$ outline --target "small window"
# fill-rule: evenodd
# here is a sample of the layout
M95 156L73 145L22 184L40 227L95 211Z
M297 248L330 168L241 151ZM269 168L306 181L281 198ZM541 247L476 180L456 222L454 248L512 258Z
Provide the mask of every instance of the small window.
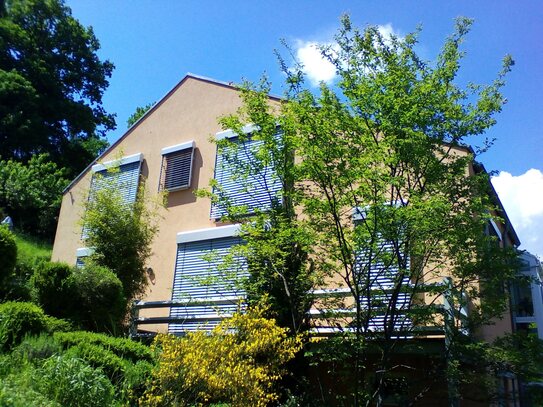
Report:
M161 188L170 192L189 188L190 186L192 171L192 166L194 151L194 141L166 148L162 150L163 162L162 160L161 181Z
M79 268L83 268L86 264L88 257L95 251L91 248L78 248L76 251L76 267Z

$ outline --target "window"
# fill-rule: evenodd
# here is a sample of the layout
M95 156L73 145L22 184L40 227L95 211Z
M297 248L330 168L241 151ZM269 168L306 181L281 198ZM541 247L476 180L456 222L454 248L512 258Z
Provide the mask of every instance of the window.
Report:
M395 329L401 330L409 328L411 324L409 319L403 311L407 311L411 303L411 294L408 290L410 283L409 272L410 260L404 243L405 227L400 224L396 225L392 222L386 222L382 229L389 229L382 232L378 230L369 232L367 236L360 232L360 248L356 254L356 262L355 271L362 290L368 294L363 300L364 305L370 314L369 328L373 330L382 330L385 323L388 323L387 316L392 305L396 311L393 316ZM368 217L369 208L355 208L353 212L354 228L364 228ZM388 218L387 212L396 208L396 204L386 204L379 208L373 207L371 211L373 216L380 218ZM399 292L393 293L399 288Z
M93 253L93 249L89 248L80 248L76 250L76 266L77 268L81 268L85 266L86 261L87 257L91 255Z
M226 226L181 233L177 236L178 245L172 296L172 300L181 302L182 306L171 307L170 317L180 318L182 322L169 324L169 333L179 333L201 329L211 329L215 326L226 316L230 315L237 310L239 297L244 296L235 281L246 276L247 266L245 260L237 257L230 257L228 264L223 261L229 256L231 247L242 242L240 237L236 236L239 230L239 225Z
M249 136L242 142L233 131L228 130L215 135L218 140L227 138L233 141L231 145L218 150L216 159L215 172L215 179L220 187L221 191L229 201L232 206L237 207L246 206L249 214L253 213L257 210L265 211L270 209L272 205L279 197L282 188L282 184L272 166L263 166L261 160L256 159L256 156L263 145L263 141L254 139ZM211 210L211 219L219 219L228 212L222 203L213 203ZM255 126L249 125L244 127L244 132L248 134L255 130Z
M91 182L90 195L89 199L92 199L92 195L107 185L114 185L121 193L123 199L127 204L134 203L136 199L139 182L141 163L143 156L142 154L136 154L119 159L95 165L91 168L94 174ZM111 171L111 169L118 167L118 170Z
M172 192L189 188L191 181L193 157L194 153L194 141L189 142L173 146L162 149L162 157L161 182L160 184L162 189Z
M120 193L123 200L126 204L133 204L136 199L138 190L141 166L143 155L139 153L116 160L109 161L101 164L96 164L92 166L93 175L89 193L89 199L93 199L93 196L99 191L107 186L114 186ZM88 234L87 228L83 227L81 239L84 240Z

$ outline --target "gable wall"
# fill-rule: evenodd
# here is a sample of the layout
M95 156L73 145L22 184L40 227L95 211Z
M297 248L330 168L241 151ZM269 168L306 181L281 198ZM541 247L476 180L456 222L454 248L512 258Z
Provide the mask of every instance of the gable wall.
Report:
M161 213L160 229L152 247L153 253L149 266L153 269L154 275L145 300L167 300L171 298L177 244L176 235L180 232L218 226L210 217L210 201L206 198L195 198L194 189L208 187L209 181L213 176L216 152L216 146L208 140L222 129L218 123L218 118L226 114L233 113L242 105L237 91L229 87L210 83L189 76L167 97L129 132L120 142L104 154L99 161L103 162L138 153L143 153L142 175L147 179L147 189L151 196L156 194L159 188L159 180L162 161L161 148L195 140L195 147L191 185L190 189L170 193L166 207ZM82 204L87 198L92 174L90 170L76 181L64 195L57 230L53 252L52 260L76 264L76 250L85 245L80 241L81 231L80 218L83 212Z

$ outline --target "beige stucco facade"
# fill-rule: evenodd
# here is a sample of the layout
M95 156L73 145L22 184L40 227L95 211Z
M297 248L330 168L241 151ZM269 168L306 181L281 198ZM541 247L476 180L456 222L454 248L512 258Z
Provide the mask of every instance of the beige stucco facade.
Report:
M234 112L242 105L238 91L232 86L193 76L188 75L99 158L98 162L105 162L136 154L143 154L141 173L146 182L146 188L150 194L159 194L162 160L161 149L194 140L194 155L190 188L168 194L166 207L160 210L160 227L152 247L152 255L149 266L154 273L144 300L171 300L177 248L176 233L221 226L210 218L210 199L196 197L194 191L199 188L206 188L213 177L216 153L216 146L210 139L218 132L223 130L217 122L220 117ZM76 250L85 246L81 240L83 204L87 199L93 172L88 168L65 190L53 249L52 260L76 264ZM278 103L277 99L270 98L270 103ZM168 310L163 308L162 313L167 314Z

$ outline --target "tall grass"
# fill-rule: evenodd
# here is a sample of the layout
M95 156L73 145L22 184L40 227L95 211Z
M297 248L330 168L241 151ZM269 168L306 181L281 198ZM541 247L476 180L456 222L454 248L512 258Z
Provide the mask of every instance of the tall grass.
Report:
M14 233L17 246L17 259L18 263L33 263L44 260L50 260L52 252L52 247L51 243L23 233L16 231Z

